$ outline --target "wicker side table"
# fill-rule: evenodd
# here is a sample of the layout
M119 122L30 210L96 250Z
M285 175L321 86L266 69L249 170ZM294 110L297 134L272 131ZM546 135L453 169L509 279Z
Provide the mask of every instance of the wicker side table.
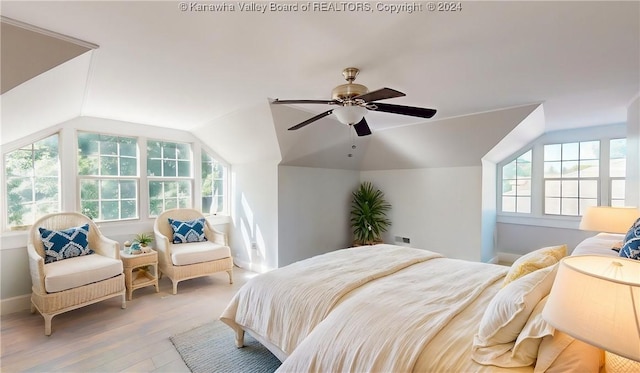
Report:
M127 254L123 251L120 252L120 256L123 263L125 276L125 281L127 292L127 299L131 301L133 290L153 285L156 292L159 292L158 281L158 256L156 251L152 250L150 253L132 254Z

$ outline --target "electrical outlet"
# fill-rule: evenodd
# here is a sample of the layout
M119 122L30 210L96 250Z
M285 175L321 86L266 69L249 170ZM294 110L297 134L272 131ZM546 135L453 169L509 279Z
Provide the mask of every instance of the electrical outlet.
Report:
M256 250L258 249L257 244L256 242L252 242L251 244L251 248L252 250Z

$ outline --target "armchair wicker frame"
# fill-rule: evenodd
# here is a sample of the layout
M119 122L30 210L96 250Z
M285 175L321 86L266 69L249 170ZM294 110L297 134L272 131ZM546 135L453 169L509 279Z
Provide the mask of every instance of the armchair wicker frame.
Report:
M203 217L202 213L194 209L178 208L164 211L156 219L154 223L155 247L158 252L158 257L159 267L161 272L160 276L165 275L171 279L173 286L173 295L177 294L177 286L180 281L201 277L208 276L218 272L227 271L230 284L233 284L233 257L229 257L211 261L177 266L173 264L171 257L172 256L170 244L173 238L173 231L168 221L168 218L179 220L191 220ZM204 232L208 241L224 246L228 246L228 242L226 234L217 230L213 227L207 221L204 228Z
M43 317L45 321L45 335L51 335L51 320L56 315L117 296L122 298L121 308L126 309L126 298L125 279L123 273L113 277L86 285L54 293L47 293L45 289L45 278L44 247L37 227L53 230L60 230L88 223L90 228L88 237L89 247L99 255L119 259L119 243L104 236L92 220L84 215L74 212L64 212L45 215L34 223L30 230L27 247L32 284L31 309L32 314L37 310Z

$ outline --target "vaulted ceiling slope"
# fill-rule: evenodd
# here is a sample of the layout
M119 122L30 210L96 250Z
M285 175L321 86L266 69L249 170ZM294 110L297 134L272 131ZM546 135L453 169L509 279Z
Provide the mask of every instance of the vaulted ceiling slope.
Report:
M178 1L109 2L54 1L2 1L3 15L55 32L99 44L101 48L90 53L89 65L78 66L86 84L81 94L68 94L64 79L56 85L33 84L6 101L3 95L3 141L6 128L23 125L19 116L5 118L5 105L19 105L32 109L30 131L49 126L59 107L72 107L81 115L192 130L234 113L263 104L266 98L328 98L333 87L344 82L339 74L344 67L355 66L362 69L357 81L373 89L389 87L404 91L408 96L387 101L391 103L437 108L436 120L544 102L547 130L624 122L628 103L640 89L640 2L593 2L463 2L460 12L435 12L423 11L391 13L377 8L377 2L370 2L371 11L241 11L237 3L224 11L203 11L193 8L181 9ZM414 118L372 112L367 118L373 130L417 122ZM315 107L306 109L318 113L325 108Z

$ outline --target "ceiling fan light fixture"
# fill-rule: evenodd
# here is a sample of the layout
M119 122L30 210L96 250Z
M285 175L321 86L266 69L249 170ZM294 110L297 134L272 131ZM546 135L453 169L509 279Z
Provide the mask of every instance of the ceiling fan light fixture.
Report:
M359 123L365 115L367 110L360 106L344 106L333 109L333 114L335 114L338 120L342 123L347 125L351 125Z

